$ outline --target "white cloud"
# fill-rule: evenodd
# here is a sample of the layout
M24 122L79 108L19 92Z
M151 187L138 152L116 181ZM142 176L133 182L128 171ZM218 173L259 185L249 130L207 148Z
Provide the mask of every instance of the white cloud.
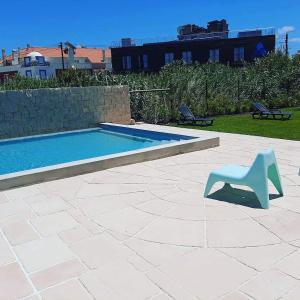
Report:
M290 38L289 41L292 42L300 43L300 37L296 37L294 38Z
M278 34L281 35L292 32L296 29L295 28L294 26L284 26L278 30Z

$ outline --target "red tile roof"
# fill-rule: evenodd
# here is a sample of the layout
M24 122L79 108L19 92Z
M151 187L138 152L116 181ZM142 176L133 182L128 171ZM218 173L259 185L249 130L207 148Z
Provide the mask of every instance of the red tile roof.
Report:
M86 57L94 64L102 63L103 55L103 49L99 48L76 48L75 58L79 58ZM61 57L61 49L59 48L37 47L28 47L30 48L26 48L20 49L20 58L22 58L28 55L29 53L34 52L38 52L42 54L43 56L51 58L60 57ZM105 54L106 58L110 58L111 57L111 53L110 49L105 49ZM11 61L13 59L12 55L8 55L10 56L7 56L7 61ZM63 57L67 57L66 53Z

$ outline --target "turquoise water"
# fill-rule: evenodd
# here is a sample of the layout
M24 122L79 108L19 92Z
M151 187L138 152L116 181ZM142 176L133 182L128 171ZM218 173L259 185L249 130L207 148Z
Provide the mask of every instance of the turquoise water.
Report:
M100 129L96 130L68 133L32 138L0 142L0 175L6 174L64 163L124 152L134 150L165 144L189 138L180 136L157 133L151 133L147 134L147 131L141 131L133 130L131 135L128 128L126 134Z

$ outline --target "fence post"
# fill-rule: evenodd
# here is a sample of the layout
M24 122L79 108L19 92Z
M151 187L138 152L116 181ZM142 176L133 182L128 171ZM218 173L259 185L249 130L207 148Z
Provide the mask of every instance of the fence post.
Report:
M205 95L206 109L206 114L208 114L209 107L208 106L208 81L206 76L205 83Z

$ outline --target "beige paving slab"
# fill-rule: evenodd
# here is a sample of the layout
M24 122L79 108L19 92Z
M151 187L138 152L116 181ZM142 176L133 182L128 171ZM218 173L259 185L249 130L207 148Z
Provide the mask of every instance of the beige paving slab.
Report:
M150 224L141 232L136 236L137 238L160 243L176 245L183 246L197 246L202 247L204 244L204 225L202 221L190 221L175 219L161 218L156 220Z
M70 247L80 258L88 267L92 269L101 267L106 264L113 262L118 259L122 259L126 260L130 256L135 253L111 236L110 234L104 233L97 236L80 241L71 245Z
M25 186L27 187L22 187L8 190L3 193L11 200L15 200L24 199L26 198L37 194L40 193L40 192L37 187L38 186Z
M109 229L128 235L133 235L137 233L137 232L141 230L154 220L156 217L151 214L141 211L132 207L129 207L124 209L109 213L100 216L96 216L93 218L95 222L105 228Z
M42 202L47 201L50 197L54 197L51 195L49 195L45 193L43 193L39 191L38 193L35 193L31 195L24 198L24 201L28 204L30 205L31 204L38 202ZM16 200L19 198L14 199Z
M59 236L65 243L70 244L77 242L84 239L92 236L92 235L86 228L81 225L79 225L75 227L61 232L60 231Z
M213 249L199 249L178 257L175 261L171 261L164 265L160 266L159 269L166 274L175 278L183 285L183 287L193 295L201 299L214 299L223 295L237 288L252 277L257 274L254 270L220 253Z
M30 205L37 215L41 216L51 214L62 211L66 210L70 207L69 206L64 200L57 196L52 196L44 199L33 202Z
M100 269L85 274L81 276L81 280L85 286L96 299L104 299L103 293L107 293L107 288L108 289L113 296L108 296L107 300L114 299L119 295L119 299L130 300L145 300L161 293L160 289L149 280L146 276L139 272L132 266L128 263L118 261L107 265ZM103 292L102 288L102 284L106 287Z
M149 262L145 260L142 256L135 254L133 255L132 255L127 258L127 262L129 262L136 270L144 273L148 271L153 268L153 265Z
M179 190L180 191L171 191L171 192L164 195L161 198L167 201L172 202L176 204L182 204L186 205L197 206L198 207L201 202L202 199L203 201L203 196L197 191L192 191L188 192Z
M300 248L300 240L294 240L296 241L291 241L290 244L296 247Z
M92 298L78 280L72 280L67 282L60 285L55 286L46 290L41 293L41 296L42 300L91 300Z
M5 264L11 263L15 261L15 257L9 247L9 245L2 235L0 233L0 266L3 265L7 265Z
M175 204L159 199L154 199L135 205L136 208L142 211L150 213L156 215L160 216L162 215L166 215L166 212L172 208L175 207Z
M116 239L121 242L123 242L131 238L132 236L122 233L108 229L104 231L109 234Z
M94 299L99 300L103 299L108 300L117 300L122 299L122 297L121 293L117 290L112 289L111 287L107 285L99 279L96 275L96 271L90 271L92 272L86 274L79 279L82 284L88 291L92 296Z
M280 299L284 300L296 300L300 298L300 284L298 284L298 285L285 295Z
M238 208L250 217L253 218L263 217L268 216L276 216L282 213L283 209L280 207L273 205L273 199L272 202L270 204L270 208L268 209L261 209L259 208L255 209L251 207L240 205L239 204Z
M182 205L178 204L171 209L167 211L164 215L170 218L185 220L196 221L201 221L205 220L205 214L204 203L203 201L199 201L199 205L198 206L194 205L195 206L186 205Z
M77 222L91 233L94 234L99 234L106 230L105 228L96 223L88 217L84 215L76 215L78 216L73 215L73 217ZM76 227L77 229L77 226Z
M13 247L15 251L18 257L24 266L27 272L33 272L38 271L49 268L61 263L74 259L74 255L67 246L57 237L51 237L32 241Z
M3 300L16 299L28 296L33 292L32 288L21 269L17 263L13 263L0 267L0 299Z
M190 291L186 290L182 283L183 282L178 281L173 275L169 276L157 269L153 269L146 274L149 279L163 291L169 295L170 295L171 299L182 300L198 300L199 298L193 295Z
M171 184L157 183L149 183L148 186L148 190L155 196L159 198L161 198L172 193L179 192L181 192L180 191L176 185L175 183Z
M71 217L68 213L64 212L59 212L57 213L36 218L31 221L36 230L40 232L41 235L46 236L50 236L58 233L62 231L76 227L78 224L73 217Z
M94 197L80 198L76 199L76 203L77 207L81 209L82 212L86 215L90 217L98 216L115 210L122 209L128 206L128 204L120 198L121 197L117 194L118 195L111 195L99 197Z
M166 294L163 294L156 296L152 299L155 300L169 300L173 299L171 298Z
M175 260L179 256L184 254L191 250L191 248L171 245L152 242L137 239L134 238L124 242L129 247L135 252L151 263L152 265L157 266L167 262L169 260Z
M206 220L212 221L233 220L238 220L249 219L249 216L238 207L233 205L229 206L209 206L209 205L205 207Z
M241 291L242 291L253 298L259 300L272 300L281 298L283 296L294 287L298 284L297 280L276 270L270 270L258 275L258 276L241 287Z
M261 218L258 218L258 221L275 234L285 241L292 241L298 239L300 239L300 214L294 212L288 211L284 211L278 215Z
M276 267L277 268L283 272L292 276L300 280L300 250L297 250L297 251L288 256L279 263Z
M42 290L52 286L56 285L65 281L68 279L80 276L80 275L86 271L86 268L77 260L71 260L56 265L48 269L43 270L32 274L30 277L33 283L38 290Z
M300 186L286 186L284 192L286 196L291 197L298 197L300 193Z
M247 296L248 295L243 294L240 292L236 292L229 294L219 299L222 300L252 300L254 299Z
M120 194L119 197L119 199L128 205L135 205L146 202L146 201L154 199L155 197L150 191L146 190L146 191L137 192L133 193Z
M297 197L286 197L288 196L284 197L284 201L283 201L279 203L275 203L273 204L279 207L284 208L296 213L300 213L300 207L299 198Z
M41 299L39 295L32 295L34 296L30 296L22 299L23 300L40 300Z
M0 204L4 203L9 201L8 197L2 192L0 192Z
M127 184L125 183L131 184L146 183L145 178L140 176L130 175L121 173L117 173L110 170L105 170L107 171L93 173L88 177L85 178L85 181L89 183L98 184L103 184L107 183L112 184Z
M32 227L28 222L22 221L23 222L18 222L10 223L4 226L3 227L3 231L9 241L13 246L34 240L39 239L39 238L38 234L34 231Z
M280 243L281 241L278 237L256 222L250 219L240 220L216 221L207 221L207 239L209 247L239 247L260 246L264 245Z
M15 216L26 216L26 217L31 215L31 208L22 200L18 200L20 201L13 201L5 202L0 204L0 220L2 220L8 217Z
M235 258L245 264L254 268L259 271L262 271L267 269L274 265L282 259L295 251L295 248L287 244L284 243L280 244L271 245L254 247L230 248L220 248L220 251L229 255L230 256Z
M74 198L80 189L84 184L85 183L82 177L81 176L77 176L75 177L65 178L63 179L52 181L47 182L37 185L38 189L48 195L56 195L67 201L68 201Z
M80 189L77 194L77 197L81 198L90 197L99 197L111 195L116 195L120 194L120 190L121 190L120 186L117 184L84 184ZM139 186L137 185L132 188L125 186L126 187L123 186L124 190L121 191L125 193L136 192L141 192L145 191L146 187L144 186ZM128 190L124 189L126 188L130 189Z

